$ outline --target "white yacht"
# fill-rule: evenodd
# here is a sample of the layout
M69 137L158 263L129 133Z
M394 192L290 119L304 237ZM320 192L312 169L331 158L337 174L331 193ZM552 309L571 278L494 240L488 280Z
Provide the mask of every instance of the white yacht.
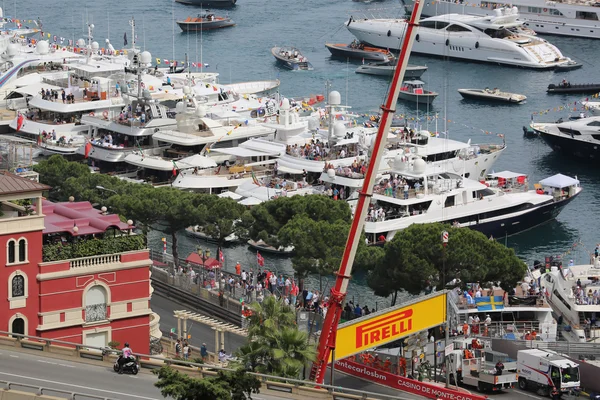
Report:
M523 30L523 21L518 19L518 14L510 9L504 12L495 9L495 15L487 17L456 14L446 14L424 19L419 22L412 52L437 56L537 69L551 69L571 61L561 53L559 49L545 40ZM383 48L398 49L402 40L408 21L404 19L351 19L346 24L349 31L361 42Z
M550 267L550 271L542 275L541 284L545 291L546 301L550 304L562 323L562 337L571 342L589 342L600 343L600 322L597 318L600 313L600 302L598 296L600 292L600 260L596 257L592 257L592 264L586 265L564 266L555 265Z
M441 222L474 229L493 237L506 237L540 225L555 218L563 208L582 191L578 180L560 175L548 178L540 182L542 189L528 190L526 181L512 180L515 174L511 173L511 181L504 177L504 183L500 185L503 174L496 174L498 181L486 184L447 172L441 167L428 167L425 161L419 158L415 159L412 165L398 157L392 173L406 180L409 187L408 194L399 184L397 191L392 191L391 186L382 181L375 187L372 199L372 209L365 225L365 231L369 240L375 243L392 239L397 232L415 223ZM328 176L335 175L335 171L327 171ZM517 177L525 175L516 173Z
M541 34L548 34L600 39L600 10L596 1L574 0L515 0L510 3L518 9L519 13L525 21L523 25ZM487 16L493 16L496 9L505 6L506 2L498 0L479 0L461 1L440 0L422 3L422 13L425 17L451 13Z
M596 116L600 116L600 102L588 101L583 101L581 103L591 115Z
M596 163L600 162L600 116L550 123L536 122L531 122L530 127L541 136L544 141L554 150L572 157L591 162Z

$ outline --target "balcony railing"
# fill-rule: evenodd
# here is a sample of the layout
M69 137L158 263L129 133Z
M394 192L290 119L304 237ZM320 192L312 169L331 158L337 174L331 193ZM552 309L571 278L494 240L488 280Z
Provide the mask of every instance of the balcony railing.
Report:
M85 310L85 321L90 322L103 321L107 319L107 304L94 304L92 305L86 305Z
M104 255L88 257L80 258L70 261L70 268L84 268L99 265L118 263L121 261L121 254L111 254L109 255Z

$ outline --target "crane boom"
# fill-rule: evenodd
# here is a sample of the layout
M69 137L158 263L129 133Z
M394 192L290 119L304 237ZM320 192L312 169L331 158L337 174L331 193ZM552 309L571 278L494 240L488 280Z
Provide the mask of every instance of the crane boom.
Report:
M421 13L421 0L415 0L412 14L406 29L398 63L393 77L385 104L381 106L382 114L372 153L370 162L358 200L345 248L337 275L335 285L331 290L328 307L328 311L322 329L317 352L317 358L312 367L310 378L318 383L322 383L324 379L326 368L331 352L335 347L335 341L337 330L337 326L339 322L356 253L373 192L373 188L384 149L387 143L387 133L390 129L398 97L416 32L415 29Z

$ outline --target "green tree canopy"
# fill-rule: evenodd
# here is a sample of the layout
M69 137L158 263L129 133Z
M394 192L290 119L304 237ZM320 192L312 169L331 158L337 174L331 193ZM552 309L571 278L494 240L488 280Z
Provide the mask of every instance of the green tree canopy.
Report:
M70 178L78 178L85 175L92 175L89 167L84 164L67 161L62 155L53 155L49 159L41 161L36 165L34 166L34 170L40 174L40 182L53 187L50 193L51 197L65 202L71 194L63 190L63 184Z
M164 366L153 372L158 376L158 380L154 385L161 390L161 394L165 397L169 397L175 400L201 400L208 399L231 400L241 400L250 399L252 393L259 393L260 381L255 376L249 375L243 369L239 369L233 372L219 372L217 377L201 379L191 377L175 370L167 366Z
M205 200L204 205L207 209L206 218L204 228L206 233L211 237L216 240L219 246L223 245L226 237L232 234L236 234L239 238L245 238L248 234L248 228L252 225L250 212L242 205L230 198L220 198L216 196L205 196Z
M481 233L467 228L454 228L449 225L435 223L433 224L414 224L395 235L394 239L385 245L385 254L369 274L368 283L376 295L385 296L394 295L393 302L399 290L404 290L412 294L418 294L432 287L440 289L448 282L457 277L464 283L475 282L499 284L505 290L511 290L526 273L526 265L515 255L513 250L489 239ZM449 232L449 241L445 251L441 239L441 234L444 230Z

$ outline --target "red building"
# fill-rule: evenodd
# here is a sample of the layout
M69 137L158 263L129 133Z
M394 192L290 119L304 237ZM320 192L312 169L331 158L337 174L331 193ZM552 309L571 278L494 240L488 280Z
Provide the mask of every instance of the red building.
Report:
M140 250L140 241L133 237L131 221L123 224L116 215L106 213L106 209L97 210L88 202L51 203L42 198L42 193L50 187L6 172L0 172L0 250L0 261L2 265L0 272L0 293L0 331L10 332L55 339L101 347L114 340L122 344L128 340L135 352L145 353L149 351L151 327L154 335L160 335L157 316L152 314L149 303L152 290L150 280L150 258L147 250ZM91 254L96 249L95 255L79 258L69 258L70 254ZM126 249L119 253L111 254L111 248Z

